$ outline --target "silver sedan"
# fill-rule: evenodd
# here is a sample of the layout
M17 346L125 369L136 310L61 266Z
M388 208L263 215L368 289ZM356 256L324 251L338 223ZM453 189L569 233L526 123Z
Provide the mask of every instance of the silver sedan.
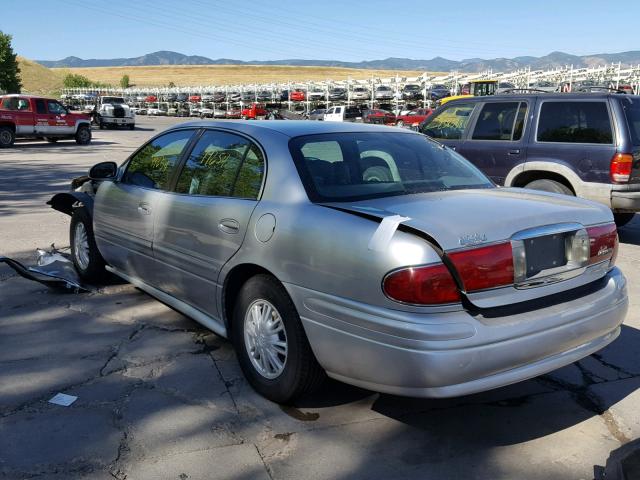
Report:
M499 187L454 151L414 132L362 124L296 121L209 122L181 124L156 136L133 153L121 166L106 161L91 168L88 183L74 182L74 190L54 196L49 204L71 216L71 244L75 265L86 281L98 282L108 270L234 342L241 368L252 386L269 399L285 403L316 388L326 376L380 392L423 397L450 397L491 389L536 376L578 360L604 347L617 337L628 307L625 277L615 265L618 238L610 209L577 197Z

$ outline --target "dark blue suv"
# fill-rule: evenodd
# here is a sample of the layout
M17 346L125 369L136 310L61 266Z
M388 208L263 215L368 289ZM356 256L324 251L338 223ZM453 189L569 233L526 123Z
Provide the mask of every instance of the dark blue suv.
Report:
M456 99L447 103L440 108L419 127L421 132L456 150L483 171L498 185L529 188L583 197L605 204L613 210L616 221L620 226L629 222L640 209L640 96L608 93L594 94L514 94Z

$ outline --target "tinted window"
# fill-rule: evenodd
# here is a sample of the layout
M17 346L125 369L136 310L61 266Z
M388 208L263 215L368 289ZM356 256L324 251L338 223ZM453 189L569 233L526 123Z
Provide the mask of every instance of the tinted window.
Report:
M47 104L49 113L56 114L62 114L66 113L66 109L59 103L55 101L47 101Z
M501 103L487 103L483 106L476 123L472 137L475 140L507 140L505 141L517 140L522 136L522 125L524 118L524 113L521 114L521 105L519 102L503 102ZM526 104L523 104L526 111Z
M123 182L147 188L160 189L168 189L172 175L193 133L193 130L182 130L163 135L153 140L146 145L130 160L123 178Z
M623 102L623 107L629 128L630 132L631 138L633 145L640 145L640 100L634 99L635 100L627 101Z
M538 127L537 140L543 142L593 143L598 144L609 144L613 142L612 130L607 107L604 102L544 102L541 107Z
M176 192L194 195L221 196L236 196L246 198L257 198L261 183L264 166L264 162L259 149L248 140L243 137L223 132L213 131L207 131L198 142L189 157L180 175L176 188Z
M466 104L455 104L446 106L442 111L438 113L423 125L421 132L433 138L440 139L461 139L465 129L469 122L475 103L468 103Z
M30 111L30 105L29 100L23 98L13 97L5 97L2 101L2 109L6 110L19 111Z
M36 101L36 109L37 113L41 114L45 114L47 113L46 106L44 100L39 99L37 100Z
M368 198L470 188L489 188L494 186L484 175L458 154L437 144L422 136L397 133L336 133L293 138L290 143L290 150L308 195L312 201L349 201Z

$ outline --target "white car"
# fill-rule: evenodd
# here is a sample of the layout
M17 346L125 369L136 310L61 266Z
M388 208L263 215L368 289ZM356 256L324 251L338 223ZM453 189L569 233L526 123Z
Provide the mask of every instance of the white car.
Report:
M370 90L364 87L355 87L351 92L351 99L354 100L366 100L370 99Z
M147 112L148 115L151 116L167 116L167 111L157 108L149 108Z

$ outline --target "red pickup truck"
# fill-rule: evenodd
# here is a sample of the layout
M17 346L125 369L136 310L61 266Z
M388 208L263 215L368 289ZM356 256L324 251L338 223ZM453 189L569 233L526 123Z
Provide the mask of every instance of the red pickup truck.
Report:
M83 145L90 143L91 139L91 129L90 116L85 114L72 113L57 100L27 95L12 94L0 96L0 148L12 146L16 138L43 138L53 143L61 139L75 139L76 143Z
M264 118L270 113L265 109L263 105L257 103L253 103L250 107L242 109L241 116L244 119L256 119L260 117Z

